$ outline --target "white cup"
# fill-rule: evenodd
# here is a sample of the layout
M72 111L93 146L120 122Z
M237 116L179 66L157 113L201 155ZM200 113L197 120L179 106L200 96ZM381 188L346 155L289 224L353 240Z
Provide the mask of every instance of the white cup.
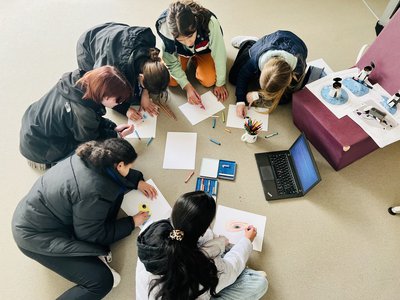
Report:
M257 139L258 135L250 135L250 134L246 132L241 136L241 140L244 142L249 143L255 143Z

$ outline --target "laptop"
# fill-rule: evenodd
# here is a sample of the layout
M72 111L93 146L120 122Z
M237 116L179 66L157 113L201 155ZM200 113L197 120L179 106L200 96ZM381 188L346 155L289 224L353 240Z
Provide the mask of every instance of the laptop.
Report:
M304 133L301 133L289 150L283 151L268 152L262 153L256 153L255 156L265 196L267 201L289 198L300 197L304 195L314 187L321 179L317 166Z

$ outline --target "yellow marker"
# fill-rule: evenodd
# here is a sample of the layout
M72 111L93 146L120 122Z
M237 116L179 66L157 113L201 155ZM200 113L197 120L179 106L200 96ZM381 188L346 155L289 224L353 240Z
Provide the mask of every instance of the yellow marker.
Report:
M225 123L225 115L223 110L222 115L222 122Z

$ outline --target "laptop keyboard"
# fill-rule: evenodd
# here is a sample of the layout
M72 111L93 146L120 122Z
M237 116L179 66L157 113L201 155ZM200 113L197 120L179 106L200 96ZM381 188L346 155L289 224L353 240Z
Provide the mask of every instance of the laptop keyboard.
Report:
M296 182L294 178L293 172L290 165L289 160L286 154L282 153L283 154L274 154L269 156L271 166L275 174L276 183L277 191L279 195L284 195L297 194L298 190Z

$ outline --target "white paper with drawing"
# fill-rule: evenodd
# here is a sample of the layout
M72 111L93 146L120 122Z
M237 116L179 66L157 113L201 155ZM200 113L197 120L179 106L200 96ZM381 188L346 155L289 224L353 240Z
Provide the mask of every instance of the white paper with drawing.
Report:
M253 225L257 230L257 235L253 242L253 249L257 251L261 252L265 230L266 222L266 216L259 215L248 212L226 207L218 204L217 212L214 225L213 230L215 234L222 235L228 238L230 243L235 244L244 236L244 231L249 225Z
M349 113L349 117L361 127L375 142L381 148L399 140L400 140L399 112L397 111L397 107L391 107L387 104L391 97L383 88L376 84L374 86L374 90L367 95L363 96L364 101L360 107Z
M168 132L167 135L165 150L163 166L164 169L181 169L194 170L195 168L196 142L197 144L197 133L181 132Z
M129 119L128 120L128 124L133 124L134 128L137 132L140 138L151 138L151 137L155 138L156 134L157 116L151 116L148 112L142 111L139 113L141 114L143 119L138 121L133 121ZM128 138L138 138L138 137L134 131L133 133L125 137ZM139 106L134 106L135 110L139 110Z
M305 86L337 117L337 118L341 118L360 106L362 100L362 96L354 94L351 90L361 88L367 93L368 93L370 89L352 79L358 72L358 67L346 70L332 73ZM337 94L330 95L333 88L334 78L341 78L340 84L341 82L340 96Z
M121 206L122 210L124 210L126 214L132 216L136 214L140 211L144 211L148 212L150 216L146 223L139 227L141 228L161 219L169 218L171 213L172 209L171 207L155 184L152 179L145 181L150 185L154 186L158 193L156 198L152 199L146 197L143 193L138 190L133 190L129 192L125 195Z
M227 127L230 127L244 129L244 125L245 119L241 118L236 115L236 105L229 105L229 108L227 120ZM256 112L255 108L251 107L251 108L247 110L247 116L251 118L254 121L259 121L263 123L261 132L262 131L268 131L268 126L269 114L263 114Z
M223 104L219 102L215 95L210 91L201 95L201 99L205 109L203 109L198 105L192 105L188 103L179 106L179 108L192 125L195 125L200 122L204 120L225 108Z

